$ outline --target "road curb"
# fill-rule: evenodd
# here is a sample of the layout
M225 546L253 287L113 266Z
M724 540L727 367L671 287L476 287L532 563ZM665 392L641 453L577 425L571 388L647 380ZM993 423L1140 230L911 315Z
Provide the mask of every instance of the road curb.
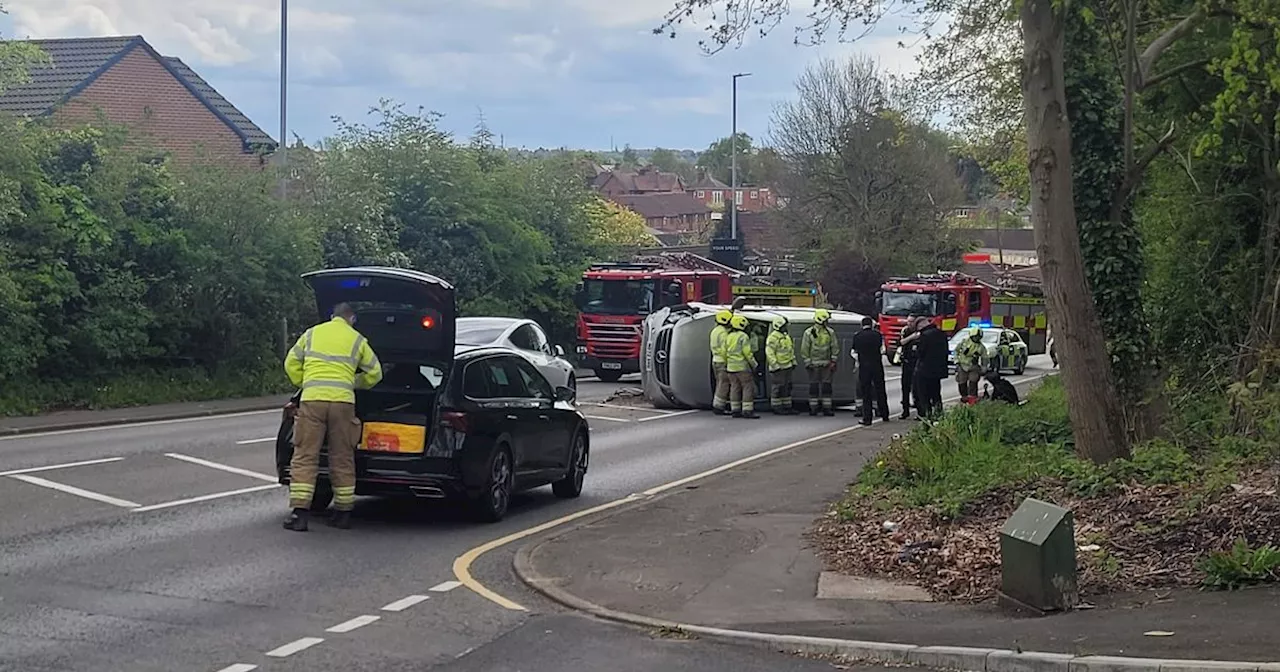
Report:
M674 490L597 513L543 535L537 540L521 546L514 555L513 569L517 577L532 590L565 607L613 622L662 630L678 631L721 641L792 653L836 655L863 662L913 666L969 672L1280 672L1280 662L1265 663L1241 661L1139 658L1116 656L1079 656L1061 653L944 646L930 646L827 638L712 627L678 622L615 610L578 597L561 587L559 580L542 575L535 567L532 558L540 547L565 535L625 512L647 506L682 491Z
M213 417L279 409L288 401L286 395L277 400L249 403L238 406L220 409L197 409L146 414L137 416L92 420L71 420L27 427L0 427L0 436L14 436L38 434L61 431L178 420L207 417Z

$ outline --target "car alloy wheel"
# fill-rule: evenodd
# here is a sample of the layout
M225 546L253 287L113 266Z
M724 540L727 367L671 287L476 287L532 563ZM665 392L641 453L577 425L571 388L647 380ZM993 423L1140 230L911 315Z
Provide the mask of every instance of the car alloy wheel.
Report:
M508 452L504 449L499 449L492 461L488 496L490 508L496 516L500 517L504 514L509 504L511 485L512 471Z
M553 483L552 487L554 494L559 497L568 499L577 497L581 494L585 479L585 475L589 467L589 448L585 432L578 431L574 438L569 467L563 478Z

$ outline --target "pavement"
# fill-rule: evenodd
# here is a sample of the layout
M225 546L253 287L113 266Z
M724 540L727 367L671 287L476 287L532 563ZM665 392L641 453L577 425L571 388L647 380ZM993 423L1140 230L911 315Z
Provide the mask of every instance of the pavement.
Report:
M1079 661L1089 661L1088 669L1189 669L1185 663L1114 661L1073 656L1118 656L1157 659L1191 659L1254 662L1218 668L1255 670L1266 661L1280 661L1280 635L1274 615L1280 612L1280 589L1259 589L1233 593L1182 591L1115 596L1089 610L1042 618L1012 617L991 604L971 605L818 598L816 589L823 567L803 535L855 478L860 469L894 433L905 430L906 422L877 424L773 456L559 530L520 549L514 563L523 580L557 600L601 616L637 622L685 624L758 633L908 645L880 649L905 656L912 646L972 647L981 651L954 653L953 664L938 666L982 670L993 666L990 650L1050 652L1048 669L1077 670ZM1146 636L1151 631L1173 632L1172 636ZM794 648L813 643L793 639Z
M636 385L631 378L616 384L580 383L581 407L591 417L592 461L582 498L560 501L546 487L515 497L507 520L493 525L474 524L451 504L360 498L352 531L339 531L320 524L302 535L279 529L286 506L284 489L274 482L273 445L280 419L278 403L218 416L199 415L156 421L154 408L104 412L95 417L116 423L0 437L0 600L0 672L223 672L327 670L359 672L442 669L596 670L685 669L717 671L830 669L830 663L759 651L739 652L712 641L610 624L574 614L526 589L510 570L514 548L487 554L470 569L476 580L527 605L528 611L503 608L456 580L454 560L490 541L783 446L850 427L857 418L846 410L831 418L768 418L751 422L691 411L665 411L603 402L617 388Z

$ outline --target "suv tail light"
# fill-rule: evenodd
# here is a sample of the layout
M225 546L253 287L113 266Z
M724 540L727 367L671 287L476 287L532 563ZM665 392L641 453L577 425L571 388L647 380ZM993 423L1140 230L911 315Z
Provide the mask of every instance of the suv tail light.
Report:
M440 415L440 424L444 426L459 432L467 433L469 426L467 413L456 411L443 411Z

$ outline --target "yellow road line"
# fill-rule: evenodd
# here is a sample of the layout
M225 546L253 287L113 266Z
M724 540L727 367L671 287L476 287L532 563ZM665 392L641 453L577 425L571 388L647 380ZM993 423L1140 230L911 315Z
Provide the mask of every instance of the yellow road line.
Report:
M853 425L771 449L686 477L619 499L576 512L490 541L468 551L455 559L452 569L458 582L482 597L506 609L516 611L527 611L527 608L495 592L482 584L472 576L470 569L474 562L487 552L579 519L605 511L694 482L764 458L860 429L863 425ZM1048 373L1020 378L1018 382L1028 382L1045 377ZM955 401L959 396L949 396L943 401Z

